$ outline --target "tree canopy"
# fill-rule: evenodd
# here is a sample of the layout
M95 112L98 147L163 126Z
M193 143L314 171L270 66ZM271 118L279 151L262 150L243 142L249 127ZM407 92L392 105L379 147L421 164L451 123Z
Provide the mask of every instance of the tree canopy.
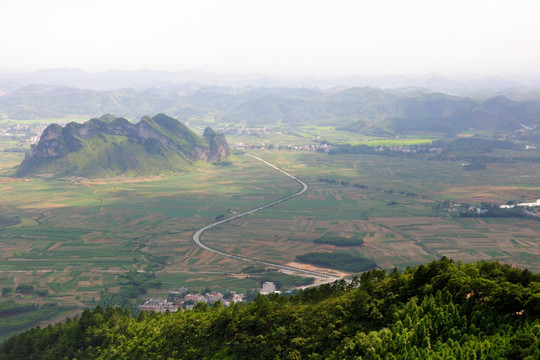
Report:
M33 329L7 340L0 349L0 359L211 359L307 359L448 359L536 359L540 358L540 275L495 262L464 264L444 259L407 269L402 272L375 269L364 273L350 283L343 280L305 290L291 297L277 295L259 296L249 304L234 304L228 307L200 303L191 311L164 314L141 312L135 320L129 311L117 308L87 310L78 318L53 326Z

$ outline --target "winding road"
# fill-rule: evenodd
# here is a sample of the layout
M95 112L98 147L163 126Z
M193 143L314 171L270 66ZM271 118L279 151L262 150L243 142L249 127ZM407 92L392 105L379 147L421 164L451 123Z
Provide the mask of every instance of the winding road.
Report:
M254 155L246 154L246 155L258 160L291 178L302 185L302 189L295 193L275 201L225 219L220 221L215 222L200 229L194 233L193 238L196 245L204 249L219 255L238 260L243 261L261 264L272 267L284 270L293 271L298 273L307 274L330 279L337 279L336 277L323 273L273 263L265 261L238 256L230 254L211 248L201 242L200 235L208 229L233 220L256 212L283 202L291 199L302 194L308 190L308 185L301 180L272 164Z

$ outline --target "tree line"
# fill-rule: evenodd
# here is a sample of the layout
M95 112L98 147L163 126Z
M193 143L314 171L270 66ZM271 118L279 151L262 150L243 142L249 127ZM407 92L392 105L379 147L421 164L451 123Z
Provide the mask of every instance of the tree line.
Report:
M234 304L225 308L218 302L211 306L200 302L190 311L160 314L142 311L135 320L127 309L98 307L86 311L79 317L58 325L33 329L7 340L0 349L0 359L248 359L392 359L540 359L540 275L505 264L484 261L470 264L456 263L446 258L427 264L405 269L401 272L376 269L364 273L350 282L341 281L304 290L290 297L276 295L258 296L249 304Z

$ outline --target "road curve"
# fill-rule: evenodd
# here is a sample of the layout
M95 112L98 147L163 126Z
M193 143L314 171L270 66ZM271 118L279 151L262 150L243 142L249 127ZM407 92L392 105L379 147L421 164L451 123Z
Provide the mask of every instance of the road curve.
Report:
M308 185L301 180L274 165L254 155L246 154L246 155L258 160L280 172L296 181L302 185L302 189L295 193L275 201L256 208L211 224L204 227L195 232L193 236L193 240L197 246L219 255L238 260L256 263L284 270L294 271L294 272L329 278L336 278L327 274L301 269L260 260L243 257L230 254L211 248L201 242L200 235L207 230L211 228L230 221L256 212L275 205L293 198L300 195L308 190Z

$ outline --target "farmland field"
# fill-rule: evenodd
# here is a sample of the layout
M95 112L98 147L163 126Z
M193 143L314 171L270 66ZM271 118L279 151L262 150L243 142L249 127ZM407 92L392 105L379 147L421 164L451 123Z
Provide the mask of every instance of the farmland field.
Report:
M53 302L81 308L95 304L104 291L119 291L122 276L129 271L137 271L155 275L162 288L150 288L144 297L165 296L168 290L181 284L191 289L247 290L258 287L258 283L241 272L247 264L211 253L196 247L192 240L194 231L220 217L228 217L273 201L297 191L298 183L250 157L238 155L230 166L215 166L200 162L188 172L173 175L138 178L92 179L68 178L60 180L41 178L16 179L5 176L0 177L0 218L16 219L17 224L0 227L0 287L14 289L21 285L31 285L36 291L32 294L12 293L5 298L18 301ZM535 271L540 271L539 220L531 218L459 218L436 206L446 200L470 203L490 202L505 203L509 200L533 201L540 196L540 165L527 163L494 163L479 171L465 171L459 162L437 161L368 155L331 155L312 152L273 150L252 150L252 154L259 156L298 177L309 185L308 192L291 200L211 229L200 237L205 244L232 254L284 264L294 263L297 255L320 251L346 251L371 259L384 268L403 268L445 256L464 262L496 259ZM362 233L363 245L343 247L312 242L327 233L349 238ZM6 170L20 161L24 154L0 152L0 163Z
M344 155L335 156L288 152L266 152L259 155L300 177L310 185L308 194L223 226L219 230L206 233L202 237L208 245L251 258L263 253L271 261L286 260L293 261L297 254L318 250L331 250L337 248L331 245L316 244L312 241L327 232L350 236L356 233L367 233L363 245L352 247L348 251L357 252L376 260L380 266L388 268L395 266L401 268L444 256L463 261L472 261L482 259L498 259L537 271L540 267L539 259L540 247L535 235L540 229L540 221L529 219L490 218L456 218L446 211L432 209L436 204L449 198L457 202L491 201L503 203L507 200L523 197L534 199L539 194L538 169L528 168L530 175L527 183L509 185L507 178L494 176L518 169L489 168L483 173L466 173L459 164L431 162L370 156ZM320 178L329 178L339 181L334 184L319 181ZM401 194L413 192L418 196L408 196ZM523 242L509 240L520 237ZM361 183L364 188L352 186ZM342 180L350 185L341 185ZM524 245L530 253L523 251Z
M107 274L121 274L127 270L187 272L196 280L200 277L199 273L218 268L220 274L229 269L211 263L217 259L207 259L207 255L194 246L190 238L194 230L219 216L257 206L268 199L278 199L283 187L292 186L286 179L264 178L268 170L252 162L239 163L231 168L202 166L193 172L170 177L157 177L145 179L118 179L114 181L52 181L44 179L20 179L2 178L0 184L2 195L2 216L13 216L26 221L0 230L3 251L0 265L5 284L31 283L61 295L71 292L84 300L96 296L92 292L84 291L117 280ZM241 288L252 287L252 281L235 281ZM253 174L263 181L256 183ZM248 179L241 173L251 173ZM36 278L35 273L47 274ZM75 269L80 273L74 276Z

